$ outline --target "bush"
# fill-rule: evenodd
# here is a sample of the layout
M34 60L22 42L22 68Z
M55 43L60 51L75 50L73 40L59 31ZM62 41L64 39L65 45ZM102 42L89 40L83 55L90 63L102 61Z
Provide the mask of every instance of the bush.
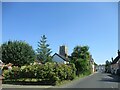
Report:
M117 75L120 75L120 69L117 69Z
M10 71L6 70L4 70L3 75L5 79L10 79Z
M19 66L28 65L33 62L35 58L35 54L34 51L30 45L25 42L21 41L9 41L5 43L3 43L0 47L1 48L2 46L2 61L7 64L10 63L11 63L16 66Z
M2 71L7 70L8 70L8 66L3 66Z
M75 66L77 70L77 74L78 76L82 73L86 72L87 71L91 71L92 69L91 70L91 65L90 65L88 60L80 59L79 59L75 61Z
M74 65L75 64L67 65L63 64L49 63L45 63L47 64L35 65L30 65L19 67L13 67L11 71L8 71L8 70L4 72L4 75L5 79L16 79L27 78L25 79L29 78L31 79L34 78L38 80L36 81L42 81L51 83L51 84L65 80L71 80L75 78L75 75L76 69Z

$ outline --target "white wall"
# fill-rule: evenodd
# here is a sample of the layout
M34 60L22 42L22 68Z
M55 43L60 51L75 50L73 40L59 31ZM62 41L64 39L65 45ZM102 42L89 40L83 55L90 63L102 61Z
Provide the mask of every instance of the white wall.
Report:
M65 62L63 59L56 55L54 55L52 59L54 61L59 63L63 63L66 64L66 60Z
M93 72L95 72L94 68L95 69L94 64L93 63L92 68Z

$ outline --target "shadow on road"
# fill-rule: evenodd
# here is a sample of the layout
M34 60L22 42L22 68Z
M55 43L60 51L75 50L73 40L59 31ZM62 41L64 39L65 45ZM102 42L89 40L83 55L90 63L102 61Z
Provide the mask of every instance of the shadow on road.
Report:
M103 77L102 80L99 81L110 82L115 82L120 83L120 76L116 75L108 74L107 77Z

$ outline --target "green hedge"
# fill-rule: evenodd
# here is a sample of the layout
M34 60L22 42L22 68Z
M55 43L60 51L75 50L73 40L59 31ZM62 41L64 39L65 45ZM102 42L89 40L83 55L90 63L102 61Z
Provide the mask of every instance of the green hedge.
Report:
M39 65L40 64L34 65L30 65L19 67L13 67L12 70L8 71L9 70L5 70L4 73L5 80L12 80L12 79L16 80L24 78L23 80L27 79L31 79L31 81L34 77L37 81L40 81L54 83L59 82L65 80L71 80L75 78L76 74L76 69L74 65L74 64L65 65L65 64L49 63L45 63L47 64L43 64Z

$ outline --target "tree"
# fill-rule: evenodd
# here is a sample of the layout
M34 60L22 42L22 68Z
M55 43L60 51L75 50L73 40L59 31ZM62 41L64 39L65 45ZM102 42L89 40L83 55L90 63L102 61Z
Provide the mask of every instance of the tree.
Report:
M72 55L71 53L71 57L73 61L73 62L77 60L79 58L86 60L90 58L90 53L88 52L89 48L88 46L76 46L73 50Z
M35 54L33 48L32 50L32 46L31 46L25 42L23 41L19 41L15 40L17 41L10 41L3 43L1 47L2 47L2 61L7 64L10 63L11 63L16 66L28 65L29 64L33 62L35 58Z
M71 62L74 63L77 70L77 75L78 75L83 72L85 71L89 71L91 66L89 62L90 62L90 54L88 50L89 50L89 47L87 46L76 46L73 51L71 55Z
M106 60L105 64L106 62L105 67L105 72L110 72L111 66L110 67L111 63L111 62L107 60Z
M47 38L44 34L42 37L41 35L41 39L38 43L37 54L37 58L40 62L41 60L41 63L51 62L52 61L51 58L50 54L52 53L51 49L49 48L49 44L46 44L47 40Z

